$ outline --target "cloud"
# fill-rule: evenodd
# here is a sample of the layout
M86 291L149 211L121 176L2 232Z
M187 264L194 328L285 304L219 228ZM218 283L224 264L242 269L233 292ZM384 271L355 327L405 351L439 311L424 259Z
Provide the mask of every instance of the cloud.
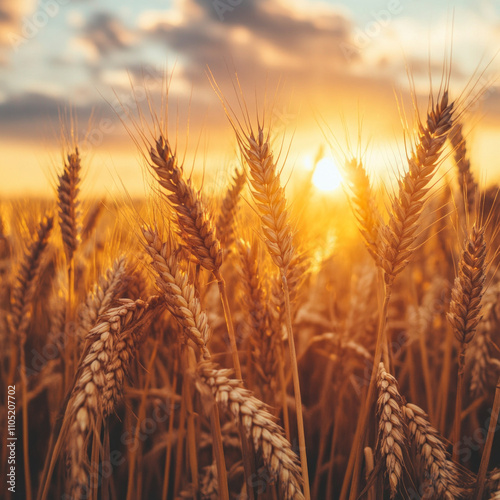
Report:
M0 104L0 135L5 138L18 138L33 139L37 138L47 140L59 139L59 134L61 119L69 113L78 118L78 124L81 128L80 135L84 135L90 119L96 113L99 117L108 116L114 115L107 105L96 106L92 104L76 106L66 99L54 97L39 93L25 93L20 95L12 96Z
M180 102L179 109L190 113L194 121L207 119L213 129L224 121L220 106L207 77L208 66L224 92L231 93L237 71L245 97L257 96L259 106L263 107L265 95L271 96L267 102L278 107L278 114L300 116L300 126L318 128L313 115L338 120L340 115L353 115L360 111L367 122L375 123L377 132L394 125L399 117L393 89L408 88L405 62L416 75L422 75L422 93L427 92L429 66L440 75L442 64L430 65L422 56L424 44L417 45L408 34L425 31L418 18L409 23L406 12L394 16L372 35L374 18L364 26L354 24L348 10L326 3L322 5L304 0L243 0L238 4L237 0L174 0L170 10L145 11L136 19L136 25L124 23L116 14L94 10L87 19L78 17L73 36L63 57L58 53L48 60L60 72L64 66L81 70L81 81L67 86L66 97L82 105L81 112L88 117L90 106L106 109L105 100L113 103L117 91L122 102L133 104L135 94L130 90L129 77L141 94L140 82L146 78L154 83L153 96L160 101L158 94L164 92L162 71L167 58L170 68L175 64L169 100ZM48 115L57 122L57 109L63 103L43 95L42 87L32 87L41 93L22 96L5 95L0 110L0 127L8 132L9 118L33 128ZM15 3L0 0L0 16L7 19L6 6ZM279 103L273 102L275 88L284 83L284 92L278 95ZM76 49L84 47L86 57L78 58ZM360 32L368 32L368 41L361 42ZM397 40L404 40L408 51L403 52Z
M393 95L393 74L375 70L364 72L363 59L365 55L361 50L349 50L353 45L354 24L346 12L333 6L318 7L308 4L303 6L290 2L285 4L277 0L245 0L235 7L236 2L223 0L187 0L176 3L173 13L145 13L139 21L143 36L163 45L178 55L178 66L183 78L193 85L194 106L198 95L212 95L213 102L216 101L207 79L207 66L224 92L230 91L237 73L245 95L252 96L257 92L263 102L264 93L273 94L278 85L284 82L286 93L293 93L292 114L300 107L310 107L314 110L338 115L340 105L348 100L365 106L358 96L370 96L370 102L365 102L371 114L383 114L389 103L397 113ZM226 5L225 10L217 10L217 5ZM400 65L404 72L404 61Z
M96 58L105 56L115 51L127 49L130 46L134 39L133 31L124 26L120 19L109 13L103 12L98 12L93 15L82 29L82 34L79 39L83 44L87 46Z
M64 104L63 99L58 99L41 94L32 93L12 97L7 101L0 105L0 111L3 121L10 122L22 121L40 117L41 115L45 115L48 119L57 117L58 108Z
M36 7L36 0L19 0L15 1L9 0L0 0L0 48L9 48L13 42L13 37L18 36L21 30L23 17L34 11ZM3 59L6 60L6 55L4 54Z
M345 68L348 64L342 49L342 43L348 42L351 29L350 20L332 8L319 18L314 13L298 11L290 6L267 0L246 0L235 7L221 1L188 0L177 5L178 15L159 17L156 23L152 22L153 16L146 14L143 19L149 36L164 43L187 60L187 71L194 80L203 77L204 69L207 65L215 71L224 70L226 62L236 60L239 73L264 74L268 71L296 76L309 75L314 78L320 73L324 75Z

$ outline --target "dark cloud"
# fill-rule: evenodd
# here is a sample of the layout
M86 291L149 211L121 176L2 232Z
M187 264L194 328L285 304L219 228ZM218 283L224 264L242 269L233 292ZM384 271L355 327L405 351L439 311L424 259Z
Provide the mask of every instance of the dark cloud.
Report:
M132 39L132 32L122 24L118 18L108 13L100 12L91 17L83 30L81 39L93 48L102 56L114 51L128 48Z
M15 96L0 105L0 116L2 122L11 122L24 121L45 116L49 119L57 117L59 109L68 104L61 100L35 93L31 93L20 96Z
M16 6L16 2L12 2L11 0L0 0L0 23L12 23L16 21L19 16L20 10L18 6Z
M5 9L5 7L0 4L0 23L10 23L14 20L13 19L12 13Z
M328 77L345 68L359 56L355 53L346 58L343 46L350 41L351 24L348 19L334 11L318 16L299 15L290 8L275 1L263 0L245 0L233 8L227 3L207 2L203 0L188 0L179 5L183 10L183 22L160 21L150 29L149 34L189 60L189 76L195 79L202 76L207 65L214 70L223 70L228 61L237 61L238 71L261 75L270 70L295 77L299 76L301 82L307 74L312 79ZM230 6L228 10L222 11L218 5Z
M268 40L276 46L290 52L304 54L304 51L309 52L312 48L321 50L321 45L327 44L330 50L338 43L346 40L350 32L350 22L343 16L333 11L320 19L311 17L309 19L297 16L286 4L280 4L276 1L262 0L244 0L241 4L226 12L223 21L227 26L243 26L252 32L257 37ZM200 0L195 0L199 6L203 6L205 13L216 22L220 21L220 10L216 9L217 2L210 3Z
M182 15L172 20L167 16L145 27L145 36L159 41L179 55L184 79L192 84L194 88L204 88L210 91L206 74L209 67L222 89L230 89L237 71L245 95L252 95L256 89L273 93L277 85L284 82L288 91L294 92L294 101L310 105L323 111L335 109L338 103L349 98L359 103L358 95L369 92L372 100L375 92L380 92L378 102L381 108L389 102L394 102L392 91L393 83L386 74L354 72L353 67L362 61L363 53L352 46L353 26L349 18L333 7L321 12L296 11L292 4L281 3L277 0L243 0L241 4L222 13L215 8L216 3L202 0L186 0L178 5Z
M353 76L349 69L359 56L346 57L343 45L350 43L352 27L349 19L333 9L319 13L296 12L293 7L274 0L244 0L241 4L226 12L222 21L212 2L197 0L186 0L177 4L181 15L179 19L161 16L140 33L133 33L111 14L100 12L91 17L82 29L80 39L91 46L99 56L108 55L103 61L100 57L87 66L102 95L107 95L106 89L100 89L101 73L111 65L115 68L113 53L130 47L132 38L136 37L136 43L147 44L153 39L163 44L178 55L180 60L174 79L179 78L195 90L191 95L191 88L184 88L181 94L194 118L206 116L208 106L220 110L215 94L210 87L206 72L208 66L225 91L234 83L234 71L238 73L246 95L253 95L258 83L263 91L273 92L279 82L284 80L288 90L295 91L294 101L298 108L307 98L314 109L333 110L340 100L355 99L369 87L372 100L374 91L384 98L378 100L380 106L392 99L392 85L373 76ZM66 104L34 93L20 98L14 98L0 106L0 120L3 130L9 129L5 125L11 119L29 126L49 118L57 121L58 109ZM127 57L128 62L119 64L138 80L151 70L136 62L134 52L130 50ZM153 77L160 82L161 71L155 66ZM81 109L82 114L89 114L87 109ZM59 59L51 64L65 62Z
M19 0L15 1L11 0L0 0L0 46L8 47L12 42L11 40L13 35L18 35L21 27L22 17L35 8L36 4L35 0Z
M12 96L6 101L0 104L0 133L4 138L17 137L43 138L47 140L57 139L62 117L70 115L77 117L83 135L92 116L115 116L105 103L76 106L72 103L62 98L57 98L37 93L27 93L22 95Z
M223 92L230 93L237 71L245 96L257 96L263 106L263 92L273 95L279 81L284 83L290 109L279 103L279 114L291 113L298 117L300 107L314 127L314 111L326 117L351 112L353 104L376 123L393 123L398 113L393 91L404 67L403 61L396 62L394 57L356 47L356 28L343 12L330 7L320 12L297 11L293 3L287 4L278 0L242 0L240 4L227 0L184 0L174 4L178 12L146 16L140 31L131 30L115 15L103 12L93 13L79 33L78 38L92 48L95 59L86 63L88 87L97 90L86 93L86 99L95 99L96 104L75 109L82 123L86 123L93 107L102 115L113 115L109 104L115 101L114 81L108 73L126 70L140 92L129 91L129 81L124 79L123 85L117 84L121 103L133 109L134 99L141 95L140 81L155 81L154 96L163 92L163 61L154 60L152 65L138 59L138 54L146 54L153 40L163 46L170 63L177 62L170 99L176 99L180 109L188 109L195 122L209 116L210 126L222 123L220 106L207 78L207 66L212 71ZM14 130L33 129L49 121L57 125L60 109L67 108L67 102L38 94L29 94L19 97L6 96L7 101L0 105L0 129L10 135ZM406 60L413 74L428 75L429 63L410 56ZM56 68L64 65L71 72L72 58L55 56L47 61ZM9 17L14 9L9 10L10 1L0 0L0 18ZM178 57L176 62L171 59L171 53ZM225 5L225 10L217 9L218 5ZM68 99L78 99L69 94Z

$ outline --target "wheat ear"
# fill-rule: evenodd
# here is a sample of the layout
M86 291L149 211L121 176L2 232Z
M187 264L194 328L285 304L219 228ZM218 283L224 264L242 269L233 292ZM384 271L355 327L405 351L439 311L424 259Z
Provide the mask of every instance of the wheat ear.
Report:
M486 247L484 229L474 226L466 240L464 249L458 267L458 274L454 284L448 319L454 331L455 336L460 345L458 360L458 372L457 391L455 411L455 420L453 430L453 436L454 450L453 457L456 461L458 457L458 444L460 437L462 402L463 383L465 364L465 357L467 346L472 340L480 320L481 304L485 279Z
M418 137L417 144L408 162L409 169L399 183L399 191L398 196L394 196L391 202L391 211L388 225L384 226L381 233L383 238L382 249L382 265L385 272L385 281L390 286L396 277L407 265L414 251L414 243L417 237L418 224L429 188L429 184L433 177L439 163L444 144L451 128L454 109L454 103L449 101L446 90L437 104L429 111L425 125L419 121L418 126Z
M96 229L100 221L103 212L105 207L104 200L94 202L86 214L82 224L81 239L83 243L87 242Z
M195 190L191 183L191 179L185 180L182 166L178 164L177 156L171 148L167 139L160 137L150 151L151 166L155 171L159 184L169 192L167 197L175 211L181 236L197 261L206 269L212 272L219 270L222 263L222 253L219 241L216 236L215 229L210 213L201 198L200 193Z
M378 451L385 464L385 468L389 483L391 494L391 500L396 495L401 478L404 465L403 450L406 446L402 413L403 400L398 390L398 385L396 379L386 371L383 363L380 363L378 372L377 383L379 395L377 403L377 409L379 417Z
M220 407L230 412L237 423L242 425L246 432L247 437L252 441L256 453L260 454L266 467L270 473L273 479L277 480L284 499L304 499L300 488L301 478L296 456L284 435L283 429L277 424L274 418L268 411L266 405L259 400L248 390L244 388L240 380L230 378L231 370L221 369L211 362L200 362L197 372L198 377L197 386L203 395L208 387Z
M494 469L487 473L485 483L486 489L488 493L493 494L500 491L500 467Z
M9 321L11 333L21 338L25 337L31 316L31 312L37 287L39 274L41 269L42 258L48 244L48 240L53 227L53 217L45 217L41 222L37 229L37 233L33 241L29 246L21 263L12 292L11 299L11 313Z
M258 241L254 240L251 244L240 238L237 242L239 258L239 269L242 291L240 298L246 317L246 324L249 330L249 340L254 368L259 374L265 389L269 387L270 383L274 377L275 360L276 358L275 339L271 325L272 321L271 314L268 305L264 274L259 267L259 252Z
M66 258L68 289L66 308L66 326L70 323L72 312L73 299L75 291L75 274L74 255L81 241L81 216L79 206L79 192L81 161L79 151L76 146L74 152L67 155L62 175L59 176L58 193L59 217L59 223L62 235L63 246ZM76 368L78 353L78 344L77 339L72 339L67 345L67 349L72 351L72 361L67 357L65 365L65 385L69 384L71 375L71 367Z
M147 244L146 249L153 260L152 265L157 274L156 281L157 285L164 294L164 299L167 307L183 329L185 335L194 342L204 359L210 359L211 355L208 349L207 344L212 334L205 311L202 310L198 294L194 286L190 281L188 275L182 271L179 262L179 250L173 251L172 241L162 242L156 230L149 228L143 228L143 234ZM219 493L222 500L228 500L229 496L219 416L217 405L212 408L211 420L214 448L214 453L217 466L220 489Z
M417 456L425 474L426 480L426 490L427 494L432 494L432 498L451 500L462 497L463 489L460 485L459 472L456 466L449 458L444 442L438 432L429 422L427 414L419 407L413 404L407 403L402 409L407 425L408 438L415 447Z
M87 448L89 433L99 428L101 421L109 416L114 410L123 390L124 381L144 330L151 318L150 312L154 310L159 303L159 298L154 296L145 301L141 300L121 299L119 306L110 309L100 317L98 324L89 332L88 337L90 344L78 370L76 382L68 404L67 413L71 419L68 437L68 451L71 463L70 474L70 490L73 497L79 498L84 494L88 479L87 466Z
M100 276L97 283L93 287L90 293L88 294L84 304L79 313L80 319L80 333L85 335L94 327L99 316L103 314L111 305L114 300L121 296L127 264L125 257L122 256L115 260L112 266L106 271L104 275Z
M375 394L375 386L379 363L382 358L389 367L388 345L386 331L387 315L394 281L397 275L403 271L411 258L415 249L414 244L417 237L418 224L429 189L429 184L438 166L442 150L452 123L455 103L448 101L448 93L446 89L437 103L433 104L427 115L426 123L418 122L418 135L415 148L408 161L408 171L400 181L398 195L392 197L388 224L384 225L380 228L380 254L385 283L384 300L379 318L374 359L367 396L359 416L354 443L351 450L340 498L345 500L350 483L350 500L357 499L360 462L359 458L362 454L368 421Z
M178 164L177 157L166 138L160 137L156 142L156 147L150 149L151 166L156 172L159 183L170 193L167 197L175 210L181 235L191 253L202 267L212 272L218 283L225 318L228 329L234 367L238 377L242 378L235 333L224 279L220 271L222 263L222 249L216 234L215 226L211 215L204 203L199 192L196 192L191 184L191 179L185 180L182 166Z
M157 231L151 228L143 228L143 235L147 244L146 249L153 260L152 265L156 273L156 284L163 293L166 305L170 312L180 324L188 338L194 342L200 350L204 358L209 359L210 355L207 346L212 334L205 311L201 307L200 301L195 288L190 281L188 276L180 267L178 253L174 251L170 242L163 243Z
M235 172L233 176L232 181L223 198L219 211L219 215L216 221L216 233L222 248L229 251L234 240L234 226L235 218L241 193L246 184L246 172L242 169Z
M362 162L354 158L346 161L343 169L348 187L350 192L349 200L368 251L378 266L380 263L380 237L379 233L382 222L382 218L377 207L371 188L370 181Z
M80 224L80 214L78 197L80 180L81 161L78 148L76 147L73 153L68 154L64 166L63 172L59 177L58 194L59 214L63 243L68 262L72 261L74 253L78 247L80 240L80 235L81 231Z
M263 128L259 127L256 137L252 130L241 147L251 173L250 180L253 196L261 216L262 228L265 235L265 241L271 256L276 265L283 273L287 273L294 253L293 238L293 232L289 221L284 190L280 183L280 176L273 155L269 141L269 136L265 137Z
M15 353L11 356L12 364L10 369L8 385L12 385L15 377L15 371L17 364L17 348L19 351L20 372L23 407L22 418L23 440L24 470L27 500L31 500L32 496L29 457L29 440L27 382L26 372L25 347L27 332L31 319L33 307L43 256L48 244L48 240L53 227L53 217L43 219L38 228L36 236L29 246L21 263L11 297L11 314L9 318L10 331L16 339L13 343Z
M308 471L306 446L303 419L300 383L292 324L292 319L289 278L290 266L295 253L293 238L294 232L290 223L287 208L287 204L284 190L280 182L280 177L270 144L269 132L264 136L264 129L259 124L256 136L251 128L245 135L238 135L241 150L250 170L250 181L252 194L261 217L261 224L269 254L280 271L281 279L285 302L286 321L297 417L297 423L305 499L310 500L310 489Z
M486 393L486 389L488 382L491 378L490 376L494 370L498 371L500 367L500 362L491 356L490 351L490 346L492 342L489 333L481 328L476 334L474 342L471 343L467 356L471 369L470 378L470 391L473 396L480 397Z
M496 307L500 297L500 283L496 283L487 287L482 300L482 318L478 326L475 336L468 349L467 361L470 368L471 377L470 386L470 390L473 395L478 397L486 393L488 381L495 381L491 375L500 371L500 361L493 356L491 352L493 345L491 335L495 330L497 323Z
M468 212L471 213L474 206L477 189L477 185L474 179L474 176L471 170L470 161L467 154L467 150L466 141L463 135L463 127L461 123L456 123L453 127L450 133L449 138L454 151L454 160L457 167L459 184L460 184Z

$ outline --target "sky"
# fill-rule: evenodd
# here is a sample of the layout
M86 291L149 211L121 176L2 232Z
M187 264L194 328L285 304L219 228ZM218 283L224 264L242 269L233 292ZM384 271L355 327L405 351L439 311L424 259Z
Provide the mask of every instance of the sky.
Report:
M101 194L124 188L136 195L144 190L144 173L136 141L148 130L147 119L153 113L161 117L168 83L169 132L179 137L179 147L187 152L185 158L214 179L222 178L235 162L235 144L214 87L214 81L228 101L237 107L234 89L237 81L253 116L254 104L268 115L277 136L283 135L288 161L294 169L306 168L322 144L333 143L341 152L359 145L374 176L399 169L404 151L401 117L413 115L409 91L412 85L419 104L425 111L431 78L436 91L446 62L451 59L451 88L456 96L463 95L464 120L478 177L485 183L500 179L500 161L495 149L500 132L499 52L500 46L500 2L493 0L361 0L357 1L271 0L0 0L0 196L51 195L54 176L61 164L61 122L68 128L73 116L87 170L87 182L93 192ZM141 109L146 122L138 121L136 106Z

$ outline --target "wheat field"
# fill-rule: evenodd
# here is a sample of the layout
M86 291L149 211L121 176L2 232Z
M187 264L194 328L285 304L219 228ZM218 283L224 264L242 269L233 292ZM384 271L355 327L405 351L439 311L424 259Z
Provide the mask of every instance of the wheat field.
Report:
M97 199L81 196L88 161L74 136L66 140L53 198L24 202L3 200L0 206L0 259L1 427L15 432L15 488L2 480L3 498L50 499L272 499L500 499L500 451L497 430L500 404L500 279L497 274L500 212L497 186L481 186L468 152L466 102L453 96L446 83L430 94L427 109L415 115L414 127L408 129L407 156L392 187L382 185L368 173L363 155L337 151L345 194L333 201L315 196L310 176L297 187L282 171L287 154L280 154L280 139L262 113L234 112L221 94L239 151L220 191L208 192L177 151L175 135L157 122L151 129L131 128L152 187L146 199ZM2 469L8 476L12 455L11 447L2 447Z

